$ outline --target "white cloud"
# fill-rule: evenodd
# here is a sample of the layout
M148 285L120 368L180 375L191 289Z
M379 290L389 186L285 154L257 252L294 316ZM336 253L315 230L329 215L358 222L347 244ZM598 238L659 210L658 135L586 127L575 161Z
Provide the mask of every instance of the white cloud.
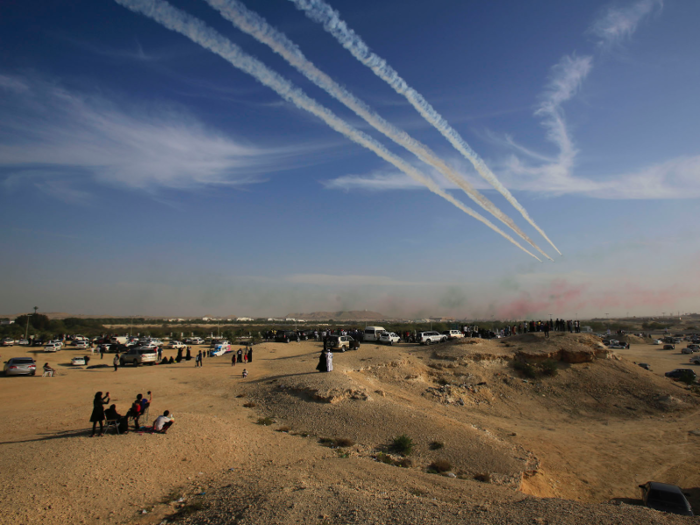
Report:
M651 14L655 11L660 11L663 7L663 0L641 0L622 7L613 6L607 9L592 25L589 32L597 38L599 46L608 47L618 45L624 40L630 37L636 30L640 22L647 16Z
M96 95L73 92L41 79L0 75L0 169L11 172L15 185L25 170L33 180L42 172L51 179L70 172L71 177L87 174L96 181L139 189L173 188L186 189L204 185L240 185L259 181L260 174L292 165L295 159L309 151L302 146L293 148L263 148L231 138L220 131L210 128L182 109L156 104L136 104ZM54 184L41 185L42 190L68 194L67 186Z

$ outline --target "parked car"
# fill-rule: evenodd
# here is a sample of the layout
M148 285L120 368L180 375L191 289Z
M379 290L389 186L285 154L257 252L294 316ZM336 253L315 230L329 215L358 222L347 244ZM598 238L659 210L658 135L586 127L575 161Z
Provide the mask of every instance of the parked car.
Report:
M153 348L135 347L137 348L131 348L125 353L120 356L120 365L123 366L127 364L131 364L134 366L138 366L142 364L148 364L152 365L156 363L157 359L157 350Z
M642 492L642 500L647 507L664 512L688 516L694 516L691 507L681 489L674 485L667 484L656 482L649 482L639 486Z
M700 364L700 356L695 356L691 358L689 362L692 364Z
M665 376L673 379L678 380L685 375L691 375L697 381L697 376L695 372L691 369L675 369L665 373Z
M647 363L638 363L638 365L646 370L651 370L651 366Z
M29 340L22 338L17 343L18 345L23 346L29 346L30 343Z
M663 349L664 350L671 350L675 349L675 345L673 344L664 344Z
M53 342L49 342L44 348L44 352L55 352L61 349L61 346Z
M2 340L2 346L13 346L15 343L14 339L7 337Z
M700 345L696 344L690 344L686 346L688 347L686 348L691 349L697 352L698 351L700 351Z
M78 341L77 343L76 341L75 348L78 349L88 349L90 346L88 342L86 341Z
M449 330L442 332L442 333L447 336L448 340L458 339L464 337L464 335L461 331L457 330Z
M386 331L384 327L378 326L367 326L363 333L363 342L371 342L373 341L378 342L382 333Z
M654 345L662 345L663 343L664 342L660 339L658 339L653 342Z
M400 339L400 338L396 333L392 332L384 332L384 333L380 335L380 337L379 341L382 343L387 344L391 346L395 343L399 343Z
M221 341L217 342L212 350L210 350L209 355L211 357L217 357L223 355L228 352L230 352L230 343L227 341Z
M204 344L204 340L202 338L198 337L193 337L188 340L190 345L199 345Z
M86 364L85 357L83 356L76 356L71 359L71 365L76 366L85 366Z
M421 345L429 345L435 343L439 343L443 341L443 335L435 331L427 331L418 333L418 340Z
M282 342L289 343L290 341L294 341L298 342L300 341L299 337L297 333L293 331L278 331L275 337L275 342Z
M697 349L686 347L687 348L683 348L681 351L682 354L692 354L698 351Z
M5 362L4 370L5 376L16 375L27 375L34 376L36 372L36 363L34 359L30 357L15 357L17 358L12 358Z
M186 348L187 345L179 341L174 340L170 342L167 347L173 349L182 349Z

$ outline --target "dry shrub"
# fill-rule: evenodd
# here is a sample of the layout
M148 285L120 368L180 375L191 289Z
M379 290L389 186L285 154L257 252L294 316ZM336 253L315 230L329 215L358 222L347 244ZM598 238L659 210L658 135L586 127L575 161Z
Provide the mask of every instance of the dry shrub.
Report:
M235 397L239 398L243 398L246 397L246 394L244 393L240 393L242 394L239 394Z
M439 441L434 441L429 444L430 451L431 450L439 450L443 448L444 448L444 443Z
M395 465L401 467L405 468L409 468L413 466L413 461L409 458L404 458L401 460L396 462Z
M437 460L429 465L428 470L440 473L447 472L452 469L452 465L448 461L444 460Z
M291 428L287 426L283 426L279 428L276 430L279 432L288 432L292 429Z
M267 417L263 418L259 418L257 422L257 424L265 426L270 426L276 422L271 418Z
M474 479L482 482L489 483L491 482L491 478L490 473L482 473L474 475Z
M350 447L354 445L356 443L350 438L336 438L334 442L335 446L340 447Z
M402 435L395 437L392 441L389 448L392 452L400 454L405 456L410 455L412 451L414 446L414 441L408 436L402 433Z
M248 402L244 404L243 403L243 407L249 408L253 408L256 407L256 403L252 402Z

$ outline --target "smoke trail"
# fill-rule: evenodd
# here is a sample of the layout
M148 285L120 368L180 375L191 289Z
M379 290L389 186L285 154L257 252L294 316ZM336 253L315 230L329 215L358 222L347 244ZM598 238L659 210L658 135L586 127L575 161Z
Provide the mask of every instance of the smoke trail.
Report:
M547 258L553 260L543 251L506 215L451 168L428 147L386 121L367 105L320 70L304 56L300 49L283 34L270 25L261 17L248 9L237 0L204 0L241 30L267 45L313 82L344 104L376 129L417 156L424 162L432 166L463 190L474 201L509 227Z
M165 27L182 34L201 46L217 54L239 69L249 74L261 83L277 92L281 97L318 117L333 129L355 142L367 148L417 181L423 184L431 191L447 200L463 211L481 222L539 261L541 260L518 243L518 242L487 219L455 199L443 190L431 179L425 176L409 164L389 151L381 144L369 136L354 128L326 108L309 97L301 90L253 57L245 53L237 46L200 20L171 5L163 0L114 0L119 4L153 19Z
M480 175L497 189L548 242L561 256L561 253L540 227L534 221L510 192L505 188L477 154L466 142L432 106L417 92L412 88L387 64L385 60L373 53L360 37L341 20L338 13L322 0L290 0L311 19L323 25L325 29L335 37L348 51L400 94L404 96L419 113L443 135L461 154L471 162Z

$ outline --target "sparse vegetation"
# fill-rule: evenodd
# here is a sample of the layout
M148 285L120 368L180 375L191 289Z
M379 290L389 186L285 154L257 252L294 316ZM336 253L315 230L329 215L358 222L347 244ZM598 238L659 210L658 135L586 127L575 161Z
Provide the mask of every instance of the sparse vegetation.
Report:
M257 424L265 426L270 426L276 422L271 418L267 417L263 418L259 418L257 422Z
M417 489L413 488L415 489L410 489L409 491L412 495L420 497L428 495L426 494L428 493L420 489Z
M411 454L413 450L414 444L413 440L405 434L402 435L395 437L392 441L389 448L392 452L400 454L406 456Z
M537 375L535 368L530 364L526 362L522 361L517 361L517 360L513 362L513 368L519 372L525 377L531 379L536 379Z
M389 456L388 455L383 453L379 453L375 458L380 462L387 464L393 465L394 463L393 459Z
M354 446L353 445L355 444L354 440L353 440L349 438L336 438L334 442L334 445L341 448Z
M444 460L437 460L433 462L427 467L429 472L437 473L441 473L448 472L452 470L452 465L448 461Z
M443 443L439 441L434 441L429 444L430 451L431 450L439 450L443 448L444 448L444 443Z
M399 461L395 462L395 465L404 468L409 468L413 466L413 461L409 458L404 458Z
M558 364L555 360L547 359L540 366L543 375L550 376L556 376L558 372Z

